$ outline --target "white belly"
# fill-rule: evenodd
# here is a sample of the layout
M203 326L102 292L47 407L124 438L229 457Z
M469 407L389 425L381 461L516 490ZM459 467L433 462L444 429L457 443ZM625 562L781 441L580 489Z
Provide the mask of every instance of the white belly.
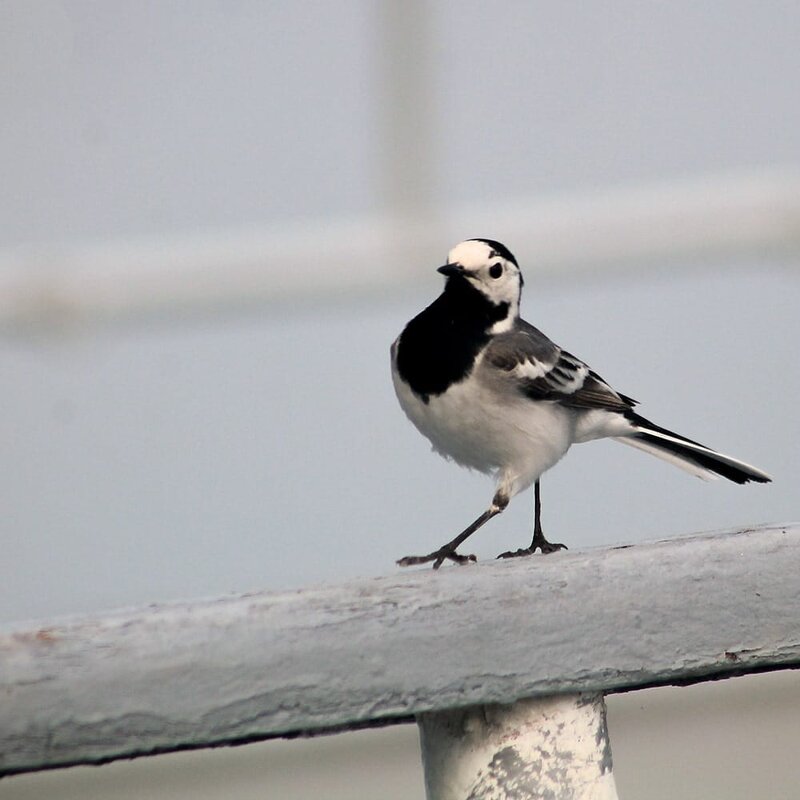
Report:
M434 450L464 466L497 476L498 486L510 497L528 487L565 454L573 440L575 425L575 413L555 403L533 402L521 395L500 394L492 387L478 384L469 378L449 388L444 394L430 397L428 404L421 401L395 373L394 378L395 388L401 407L418 430L431 441Z

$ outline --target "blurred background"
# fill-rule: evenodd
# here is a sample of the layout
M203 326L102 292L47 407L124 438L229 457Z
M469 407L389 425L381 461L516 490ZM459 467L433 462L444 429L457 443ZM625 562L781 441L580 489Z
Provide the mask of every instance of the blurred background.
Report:
M4 389L0 491L0 623L256 589L283 589L393 572L396 557L429 550L465 527L491 500L492 482L440 460L401 414L389 378L388 348L407 320L438 295L443 280L434 272L454 243L475 236L500 239L514 251L526 276L523 315L641 404L646 417L765 469L776 478L769 486L710 485L612 441L579 446L542 481L545 531L577 549L797 518L800 258L800 7L791 2L465 2L422 0L119 2L0 1L0 376ZM621 796L753 797L759 772L739 769L760 740L776 787L770 797L793 797L800 773L794 753L800 720L800 679L790 674L609 698L612 741ZM0 797L229 797L422 797L421 770L413 727L170 757L3 780ZM532 503L527 493L475 538L471 548L482 560L528 543ZM197 776L227 774L224 787Z

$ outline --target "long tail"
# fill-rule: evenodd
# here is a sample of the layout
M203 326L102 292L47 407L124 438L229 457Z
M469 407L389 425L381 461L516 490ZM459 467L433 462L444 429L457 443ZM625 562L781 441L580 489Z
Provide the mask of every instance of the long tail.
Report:
M773 479L767 474L751 465L713 450L701 444L654 424L632 411L625 414L635 431L629 435L615 438L620 442L652 454L706 480L716 479L719 475L740 485L752 481L763 483L769 482Z

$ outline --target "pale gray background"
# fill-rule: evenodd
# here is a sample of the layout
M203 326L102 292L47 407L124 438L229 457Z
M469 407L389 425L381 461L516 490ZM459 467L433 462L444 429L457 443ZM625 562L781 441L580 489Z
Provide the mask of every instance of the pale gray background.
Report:
M291 587L391 571L395 557L439 545L480 512L491 497L491 483L437 459L396 407L388 375L388 346L406 320L437 294L442 281L433 271L454 241L429 254L431 278L415 292L244 316L81 331L0 341L2 473L0 477L0 620L14 620L241 590ZM346 217L396 205L398 172L387 132L393 113L382 87L386 64L378 32L392 15L391 4L376 2L7 2L0 2L0 248L226 230L292 220ZM486 206L485 227L462 235L505 237L492 202L747 169L800 165L799 8L794 2L592 2L420 2L426 35L407 42L409 66L428 75L417 98L424 182L416 188L426 208L465 202ZM516 252L527 277L524 315L642 404L644 415L771 471L777 480L768 487L705 483L613 442L579 447L543 481L545 526L551 538L579 547L797 517L799 284L796 258L772 256L651 265L619 276L537 281L536 251ZM526 495L476 537L473 549L482 558L524 543L529 535L530 499Z

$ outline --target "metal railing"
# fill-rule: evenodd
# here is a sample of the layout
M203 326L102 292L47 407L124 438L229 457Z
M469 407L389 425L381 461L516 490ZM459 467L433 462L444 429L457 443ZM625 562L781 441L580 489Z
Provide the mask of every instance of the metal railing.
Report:
M800 173L796 170L764 169L525 201L521 199L491 206L442 208L419 219L394 213L349 219L324 219L255 229L106 243L17 247L0 251L0 332L15 334L88 324L146 322L154 318L187 319L257 307L321 300L331 301L376 295L433 282L432 271L453 244L470 236L492 236L509 244L535 279L595 271L640 270L667 260L692 264L701 258L796 256L800 249ZM486 219L503 221L487 232Z
M428 797L439 799L502 796L513 786L519 797L616 797L602 695L664 684L683 684L800 665L800 525L773 526L459 568L411 571L336 586L281 593L259 593L48 622L10 625L0 628L0 775L182 750L417 721L420 727Z

